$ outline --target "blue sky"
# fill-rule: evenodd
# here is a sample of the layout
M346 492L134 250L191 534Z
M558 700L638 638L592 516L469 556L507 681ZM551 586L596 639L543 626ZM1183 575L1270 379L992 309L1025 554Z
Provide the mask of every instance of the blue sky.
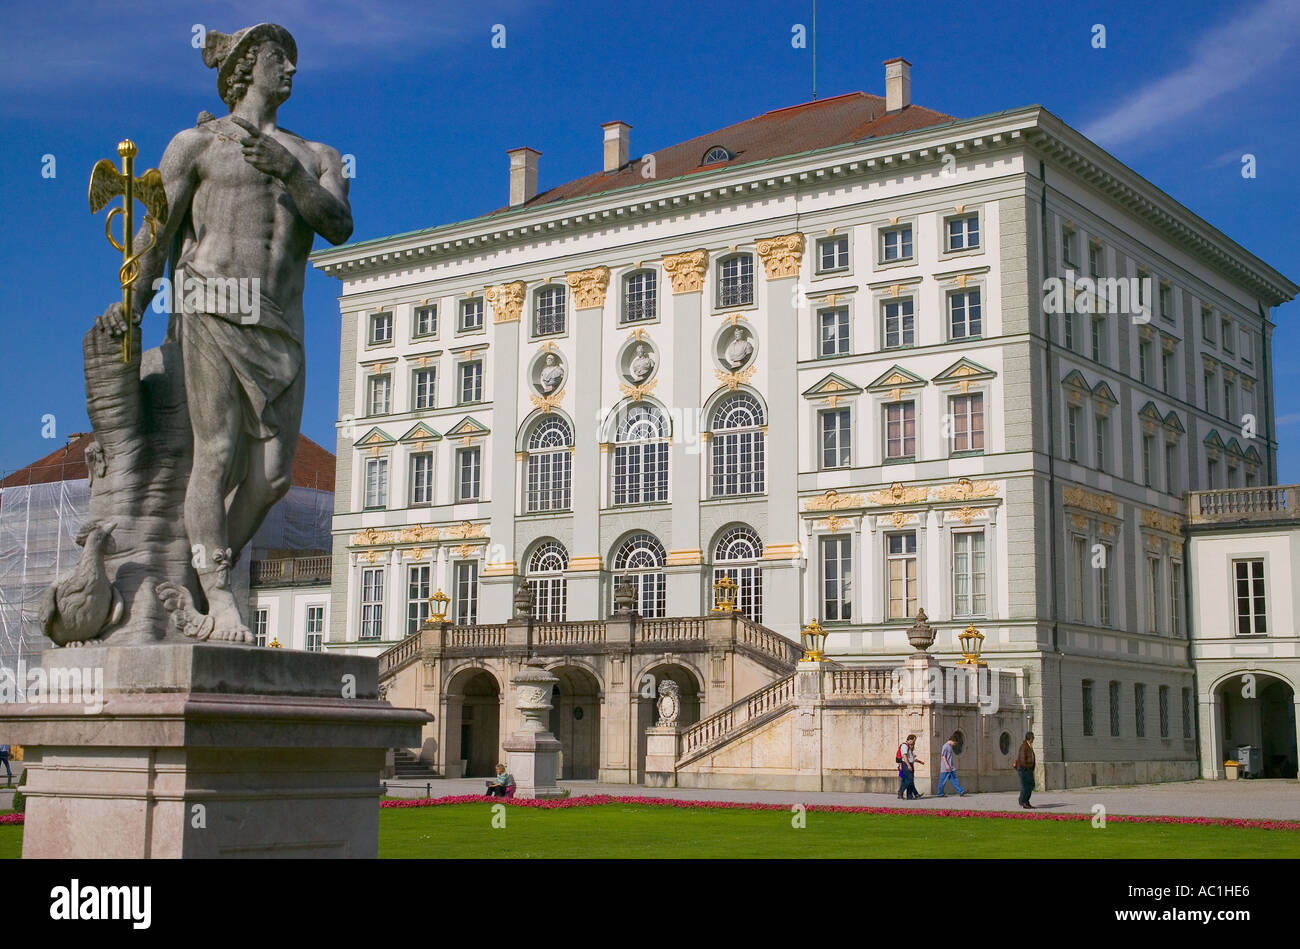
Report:
M139 144L141 168L155 166L169 138L205 109L224 115L214 77L191 44L194 24L228 32L265 19L281 23L295 35L300 53L293 97L280 111L281 125L357 157L352 202L357 240L465 219L506 203L508 147L539 148L543 189L599 168L602 121L630 122L634 156L812 97L812 50L791 47L792 25L812 26L812 3L584 3L274 0L186 3L133 0L129 5L52 1L9 7L0 47L0 122L7 155L0 181L5 281L0 292L0 471L13 470L54 449L70 433L86 429L79 340L96 315L116 298L116 260L85 200L90 167L127 135ZM909 4L824 0L817 5L817 90L820 98L858 89L883 95L883 59L902 54L912 62L912 101L962 118L1040 103L1292 279L1300 279L1298 207L1300 0L1253 0L1227 10L1210 2L1043 4L1037 2ZM338 366L338 283L309 267L306 293L308 378L303 433L333 450ZM1300 482L1300 363L1289 358L1299 340L1300 303L1274 310L1280 482ZM146 317L145 345L161 339L165 317ZM1244 180L1239 170L1245 152L1256 157L1257 178ZM55 416L57 441L42 439L42 417ZM1092 47L1094 23L1106 26L1106 48ZM496 24L505 26L505 49L491 47ZM55 157L55 177L42 177L44 155Z

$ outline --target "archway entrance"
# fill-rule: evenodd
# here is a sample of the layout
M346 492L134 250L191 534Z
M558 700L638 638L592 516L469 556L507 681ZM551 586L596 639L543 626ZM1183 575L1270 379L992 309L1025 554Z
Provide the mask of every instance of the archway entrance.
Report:
M1220 685L1217 691L1219 714L1217 726L1219 762L1228 759L1239 760L1238 748L1249 745L1260 749L1261 776L1267 778L1297 778L1297 743L1295 699L1292 687L1280 678L1254 672L1231 676Z
M701 703L700 689L695 675L690 669L676 664L662 664L648 670L640 676L636 686L638 691L632 705L632 711L635 717L634 727L637 738L637 782L643 784L645 780L645 762L647 747L646 729L655 725L658 718L656 707L658 684L666 679L676 683L679 689L681 702L678 723L683 729L700 721ZM655 696L645 696L646 675L652 677L655 684Z
M598 774L601 719L601 694L600 683L592 673L583 668L575 666L561 666L548 670L560 679L553 692L550 729L562 746L560 775L562 779L595 780Z
M467 669L457 674L449 684L447 691L447 759L444 772L449 776L456 774L475 777L489 777L495 774L495 765L502 760L500 726L500 690L493 675L483 669Z

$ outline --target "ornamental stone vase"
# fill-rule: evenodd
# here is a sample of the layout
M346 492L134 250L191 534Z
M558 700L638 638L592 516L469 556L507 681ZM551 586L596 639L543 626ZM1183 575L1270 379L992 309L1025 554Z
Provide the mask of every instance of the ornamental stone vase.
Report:
M936 636L936 631L927 621L927 616L924 609L918 609L914 623L907 631L908 642L918 651L925 652L934 643Z

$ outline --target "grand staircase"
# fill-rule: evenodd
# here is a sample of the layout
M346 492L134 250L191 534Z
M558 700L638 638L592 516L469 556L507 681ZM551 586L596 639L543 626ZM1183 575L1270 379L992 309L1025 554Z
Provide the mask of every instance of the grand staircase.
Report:
M394 749L395 769L395 778L402 780L425 780L439 778L438 774L405 749Z

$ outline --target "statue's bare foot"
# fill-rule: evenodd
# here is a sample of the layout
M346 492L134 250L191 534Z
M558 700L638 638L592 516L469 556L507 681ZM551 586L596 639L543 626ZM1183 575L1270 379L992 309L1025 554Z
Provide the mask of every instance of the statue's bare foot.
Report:
M212 617L199 613L195 607L189 590L171 582L162 582L157 585L156 592L165 609L169 612L171 625L177 631L188 637L205 640L212 636L214 628Z
M238 610L233 603L219 606L211 604L208 616L214 623L211 639L239 643L252 643L254 640L251 632L243 623Z

